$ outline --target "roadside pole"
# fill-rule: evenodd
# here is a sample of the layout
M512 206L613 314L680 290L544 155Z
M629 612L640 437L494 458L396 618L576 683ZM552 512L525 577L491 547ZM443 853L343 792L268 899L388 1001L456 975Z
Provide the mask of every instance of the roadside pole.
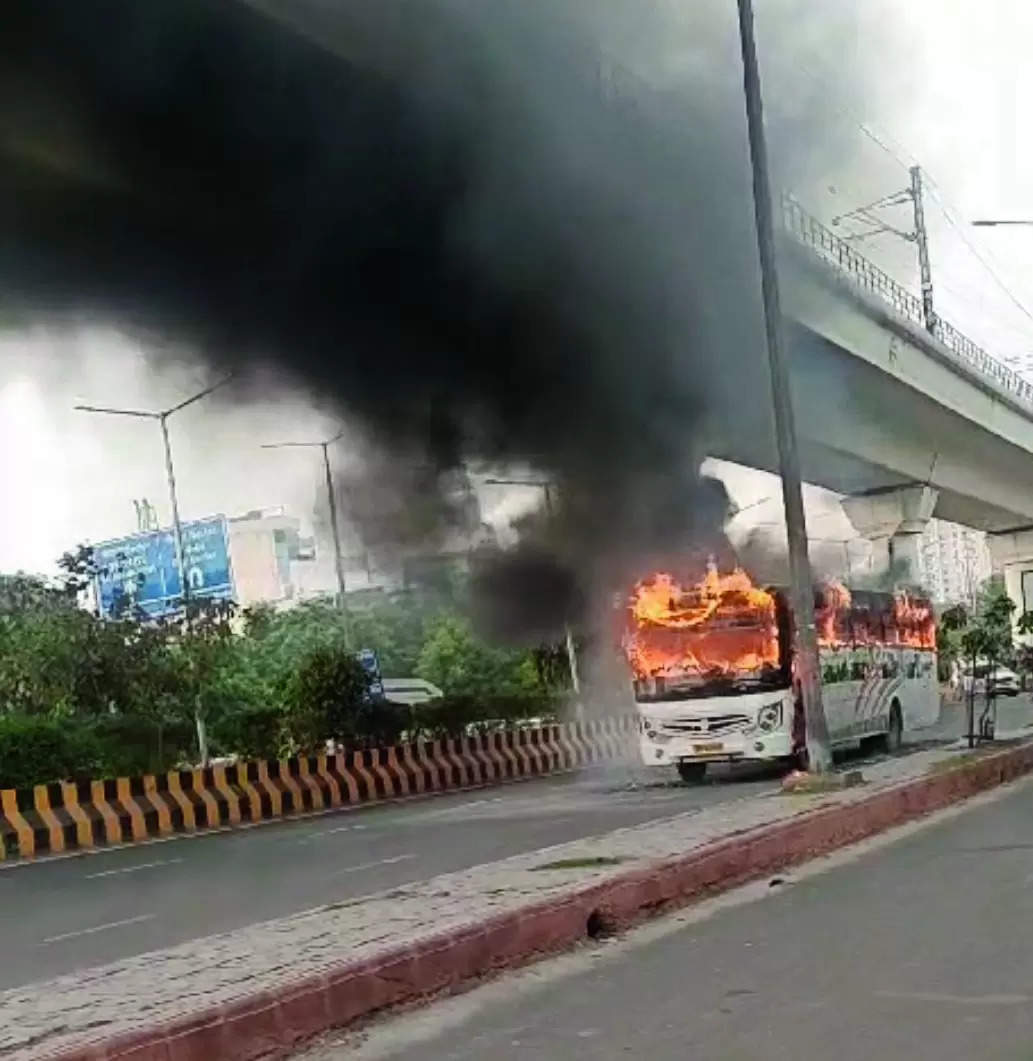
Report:
M121 408L91 406L79 404L73 407L78 411L109 415L126 416L157 421L161 429L173 528L174 547L179 574L185 627L189 630L191 623L189 609L190 587L185 562L181 521L179 513L173 458L167 422L169 417L212 393L229 382L232 377L228 376L169 408L158 412ZM208 744L205 723L200 710L194 710L199 754L204 765L208 764Z
M351 620L346 597L346 581L342 557L336 499L329 457L329 447L343 437L343 429L331 438L316 442L288 442L261 444L263 449L303 448L320 448L322 455L333 543L335 575L337 584L337 607L341 610L344 621L344 647L350 651L352 646Z
M576 716L579 720L583 717L584 707L581 698L581 687L576 645L569 621L565 616L564 623L564 640L570 680L575 699ZM552 488L553 484L550 480L505 478L486 478L484 484L501 486L510 485L536 487L543 490L546 514L550 525L554 522L554 511L552 497Z
M744 89L752 169L754 205L775 424L788 539L791 588L796 640L796 674L803 703L810 771L825 772L832 768L826 719L823 708L812 577L810 568L798 449L785 353L775 251L770 188L760 82L755 43L752 0L737 0L743 67Z

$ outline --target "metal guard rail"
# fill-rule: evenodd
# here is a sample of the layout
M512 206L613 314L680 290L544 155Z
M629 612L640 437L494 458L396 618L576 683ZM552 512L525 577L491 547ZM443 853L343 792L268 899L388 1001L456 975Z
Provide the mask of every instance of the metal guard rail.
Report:
M786 231L830 266L849 277L857 285L874 294L894 308L901 316L925 328L922 301L860 253L848 241L837 235L807 212L789 194L782 194L783 225ZM947 322L937 316L933 331L934 336L962 359L999 385L1033 407L1033 384L1024 379Z

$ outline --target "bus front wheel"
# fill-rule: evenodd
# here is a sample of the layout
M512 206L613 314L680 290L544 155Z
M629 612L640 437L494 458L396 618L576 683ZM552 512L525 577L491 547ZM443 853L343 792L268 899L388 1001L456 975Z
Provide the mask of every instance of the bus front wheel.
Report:
M702 783L705 777L706 771L706 763L698 762L678 762L677 769L680 778L684 783L693 785Z

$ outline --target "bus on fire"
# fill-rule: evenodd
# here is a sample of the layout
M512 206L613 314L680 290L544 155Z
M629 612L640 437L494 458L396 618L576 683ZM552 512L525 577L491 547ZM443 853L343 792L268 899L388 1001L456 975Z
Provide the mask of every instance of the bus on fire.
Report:
M792 619L784 590L756 587L741 569L721 576L712 565L700 583L681 585L669 574L657 573L638 583L628 602L622 645L630 667L639 722L641 757L647 765L677 769L684 781L701 781L709 762L755 760L801 761L806 749L803 715L793 680ZM836 582L819 586L815 596L825 710L831 743L837 750L867 742L891 751L899 746L903 732L935 724L939 710L933 613L929 603L904 592L851 591Z

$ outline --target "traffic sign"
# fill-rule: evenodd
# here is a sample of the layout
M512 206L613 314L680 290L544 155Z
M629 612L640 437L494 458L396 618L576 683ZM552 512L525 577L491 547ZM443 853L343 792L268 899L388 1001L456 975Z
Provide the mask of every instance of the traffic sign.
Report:
M92 551L97 569L97 595L100 614L104 617L143 613L152 619L167 616L182 608L182 582L176 559L174 536L170 528L97 544ZM218 516L182 524L184 564L189 595L192 599L211 600L234 599L234 590L225 517Z
M384 695L384 690L378 656L374 649L363 648L356 653L356 658L368 675L369 683L369 693L372 698L382 699Z

